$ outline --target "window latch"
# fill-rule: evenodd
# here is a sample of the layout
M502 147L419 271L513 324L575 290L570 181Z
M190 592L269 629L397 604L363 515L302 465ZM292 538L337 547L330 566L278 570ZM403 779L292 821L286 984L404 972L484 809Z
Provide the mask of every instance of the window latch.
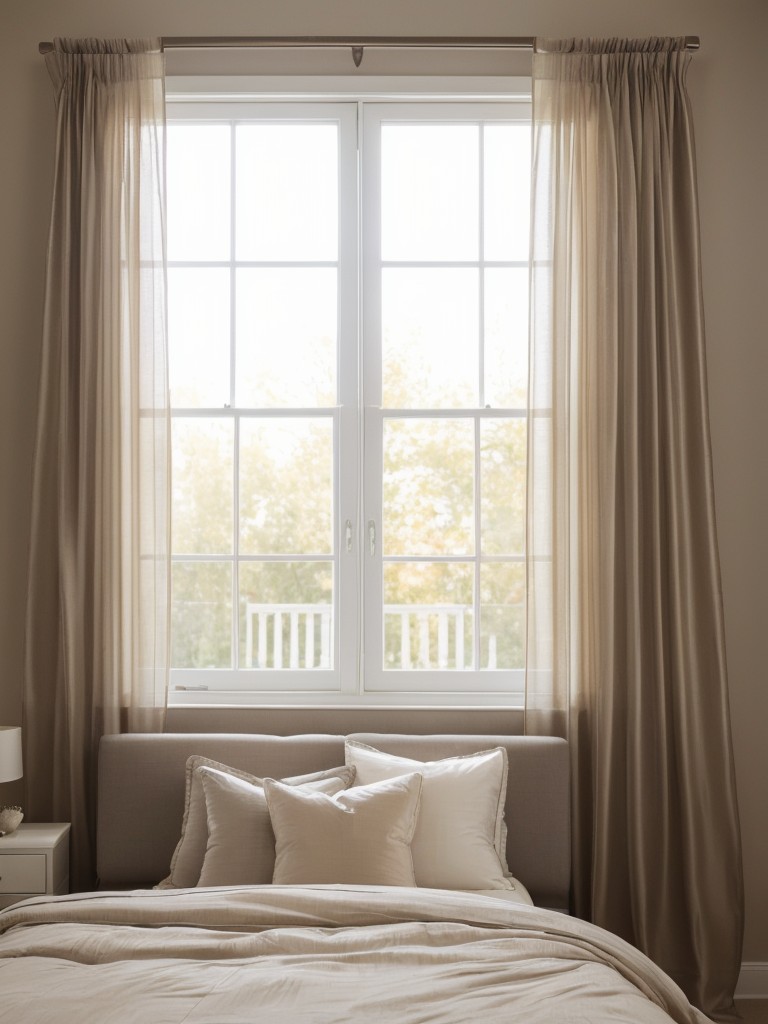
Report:
M345 541L347 553L351 553L353 546L353 540L352 523L350 519L347 519L345 525Z
M376 528L374 520L369 520L368 525L368 530L370 554L371 556L375 556L376 542Z

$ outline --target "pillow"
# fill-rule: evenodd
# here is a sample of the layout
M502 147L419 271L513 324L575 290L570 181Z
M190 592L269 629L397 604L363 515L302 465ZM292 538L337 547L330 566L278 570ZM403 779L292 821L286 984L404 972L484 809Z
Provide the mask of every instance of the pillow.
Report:
M201 766L208 766L254 784L261 784L261 780L254 775L199 755L191 755L186 761L186 785L185 804L180 838L171 860L169 875L155 888L181 888L194 887L198 883L205 855L208 836L206 811L202 780L195 773L195 769ZM295 777L285 780L290 784L299 784L325 778L336 777L344 780L344 785L349 785L355 774L348 768L342 767Z
M410 846L418 816L422 781L420 774L409 774L369 785L348 789L334 796L307 791L306 787L292 787L267 779L263 781L276 841L276 858L273 879L274 884L322 884L339 883L402 886L412 887L416 885Z
M194 770L202 780L207 816L208 839L198 886L265 884L271 883L275 861L275 839L262 783L255 784L210 767L200 766ZM332 795L346 788L347 780L336 775L297 785L298 789Z
M423 762L381 752L358 741L346 740L346 764L356 770L355 785L363 786L407 772L417 771L423 775L423 788L419 820L412 844L412 852L417 886L464 890L511 889L513 884L506 875L502 851L503 834L502 830L508 768L506 750L501 747L475 754L448 758L439 761Z

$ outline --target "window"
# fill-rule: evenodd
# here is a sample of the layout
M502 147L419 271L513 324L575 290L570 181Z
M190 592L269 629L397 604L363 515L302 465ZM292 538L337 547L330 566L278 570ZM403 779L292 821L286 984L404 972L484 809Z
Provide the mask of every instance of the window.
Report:
M530 107L522 101L391 98L189 99L168 103L168 269L173 458L172 702L434 704L520 702L523 652Z

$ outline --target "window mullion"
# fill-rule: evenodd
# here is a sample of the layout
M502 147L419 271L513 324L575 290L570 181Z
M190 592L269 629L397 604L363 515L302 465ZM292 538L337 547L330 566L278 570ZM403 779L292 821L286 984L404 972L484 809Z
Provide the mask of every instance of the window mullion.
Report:
M229 409L236 410L236 349L236 314L237 292L236 261L236 206L237 202L236 145L236 128L234 122L230 122L230 260L229 264L230 278L230 394ZM237 669L240 664L239 634L240 628L239 603L239 518L240 496L240 417L233 411L233 513L232 529L233 533L232 596L232 668Z
M482 609L481 604L481 538L482 532L481 515L482 493L481 466L481 417L475 417L474 422L474 586L473 590L474 610L474 621L473 644L474 651L473 668L477 673L481 668L481 646L480 642Z
M335 417L336 429L335 471L336 615L337 668L340 692L351 697L359 694L361 682L360 657L361 607L361 488L360 477L362 462L360 427L361 382L360 325L361 283L359 279L360 249L360 187L358 161L358 103L344 104L340 124L339 147L339 244L337 277L339 306L337 367L339 410ZM352 550L348 552L346 542L346 521L352 525Z
M361 622L361 680L363 693L367 692L382 664L383 568L381 553L382 523L382 479L381 358L381 277L382 273L380 207L381 190L380 173L381 155L380 126L375 105L363 104L360 160L361 194L361 349L362 383L361 437L362 451L362 511L359 542L362 579ZM371 556L367 542L368 523L372 520L376 525L378 540L375 557Z
M485 246L484 226L485 221L484 173L485 127L481 122L478 133L478 285L478 385L479 407L485 407L485 272L484 268ZM481 669L481 617L482 613L481 592L481 511L482 502L481 459L481 422L479 417L475 417L474 422L474 576L473 599L474 604L473 657L473 668L478 673Z

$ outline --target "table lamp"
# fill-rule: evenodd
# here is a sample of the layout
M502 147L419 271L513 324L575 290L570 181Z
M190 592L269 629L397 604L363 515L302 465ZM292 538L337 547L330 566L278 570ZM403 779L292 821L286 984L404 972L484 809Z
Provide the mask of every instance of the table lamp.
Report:
M0 783L10 782L21 778L23 774L21 734L21 727L15 726L0 726ZM1 806L0 811L0 836L6 835L14 831L22 821L24 815L20 806Z

